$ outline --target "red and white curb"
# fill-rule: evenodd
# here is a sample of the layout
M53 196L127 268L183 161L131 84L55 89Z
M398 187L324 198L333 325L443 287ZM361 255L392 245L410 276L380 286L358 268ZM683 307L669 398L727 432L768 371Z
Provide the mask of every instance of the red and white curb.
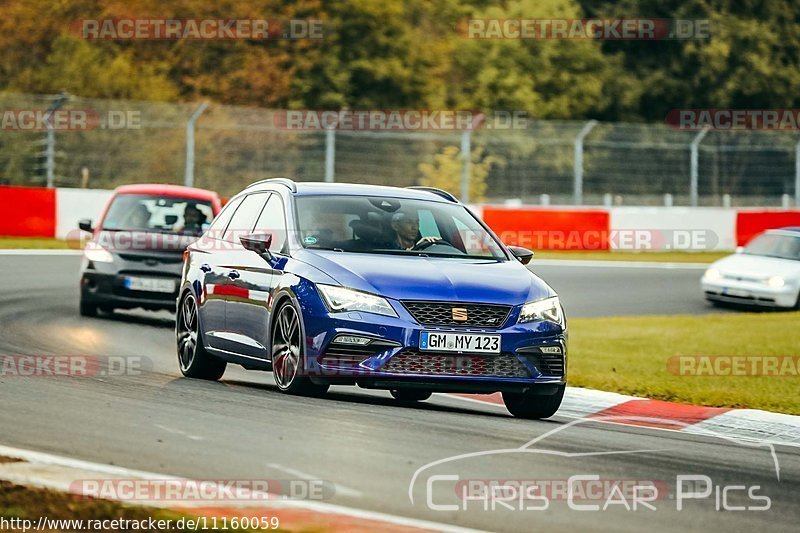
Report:
M430 521L410 518L323 502L295 499L284 499L278 495L270 499L266 493L264 499L244 501L227 501L223 503L162 501L154 499L142 500L131 500L112 495L106 498L127 504L169 509L195 516L220 517L262 517L267 515L279 518L281 530L311 530L364 533L378 531L405 533L424 531L440 531L457 533L472 532L476 530ZM178 484L193 483L189 479L95 463L54 455L0 445L0 457L17 459L21 462L0 463L0 479L23 486L37 487L86 496L76 491L85 480L142 481L174 482ZM225 488L220 485L217 492L224 493Z
M636 397L615 393L572 387L568 387L556 417L583 419L614 420L610 423L633 425L701 435L709 435L772 444L800 447L800 416L783 414L751 409L735 409L698 406ZM500 393L489 395L454 394L450 396L464 400L505 408Z

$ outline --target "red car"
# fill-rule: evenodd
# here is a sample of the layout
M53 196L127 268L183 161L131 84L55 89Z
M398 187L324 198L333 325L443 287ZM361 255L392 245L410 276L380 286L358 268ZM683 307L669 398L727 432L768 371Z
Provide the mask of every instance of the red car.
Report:
M81 270L80 315L95 316L99 310L110 313L115 309L141 308L151 310L167 309L174 311L181 272L183 250L202 234L221 208L220 198L214 191L171 185L150 184L120 186L115 192L99 222L95 227L90 219L80 220L79 228L94 234L85 249Z

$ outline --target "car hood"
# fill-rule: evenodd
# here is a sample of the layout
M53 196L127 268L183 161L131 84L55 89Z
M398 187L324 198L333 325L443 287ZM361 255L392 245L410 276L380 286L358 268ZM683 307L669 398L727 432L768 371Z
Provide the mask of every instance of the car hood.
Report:
M736 254L724 258L714 263L712 267L717 269L723 274L755 279L766 279L772 276L780 276L788 279L800 277L800 261L745 254Z
M553 289L517 261L504 261L423 257L303 250L296 258L323 271L344 286L400 300L438 300L515 305L555 295Z

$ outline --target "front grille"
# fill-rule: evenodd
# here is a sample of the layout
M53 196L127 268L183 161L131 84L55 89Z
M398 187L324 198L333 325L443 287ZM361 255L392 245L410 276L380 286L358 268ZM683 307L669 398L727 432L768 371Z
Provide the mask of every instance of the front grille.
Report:
M531 376L521 361L513 355L504 354L491 356L475 355L452 355L420 353L413 351L404 351L392 357L389 362L380 370L387 373L415 375L450 376L493 377L526 378Z
M182 263L183 259L181 254L161 254L151 253L147 254L133 253L119 253L119 256L126 261L137 262L149 262L154 265L161 264L171 264Z
M454 326L499 328L505 321L512 306L481 304L445 303L421 301L403 301L402 303L417 322L427 326ZM467 319L462 321L453 320L453 308L466 310Z
M532 356L534 365L543 375L564 376L564 359L562 354L537 354Z

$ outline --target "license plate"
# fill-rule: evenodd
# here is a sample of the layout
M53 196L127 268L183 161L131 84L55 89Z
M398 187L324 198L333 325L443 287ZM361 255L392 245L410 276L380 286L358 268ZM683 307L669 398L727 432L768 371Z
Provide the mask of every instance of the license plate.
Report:
M130 277L126 277L124 283L126 288L130 290L165 293L173 293L175 290L175 281L170 279L156 278Z
M724 296L725 295L736 297L749 297L751 292L744 290L732 288L723 288L722 292Z
M446 332L421 332L420 337L420 349L429 351L452 352L492 353L493 354L500 353L501 336L496 334L444 333Z

